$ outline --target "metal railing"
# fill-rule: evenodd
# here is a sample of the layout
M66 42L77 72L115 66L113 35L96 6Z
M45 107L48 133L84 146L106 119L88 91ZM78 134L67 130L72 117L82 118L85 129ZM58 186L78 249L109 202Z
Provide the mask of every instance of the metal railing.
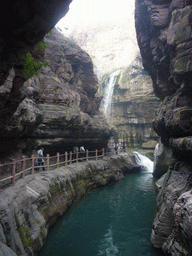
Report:
M3 179L0 179L0 187L11 184L15 184L16 180L24 177L29 174L34 174L35 171L38 170L45 168L47 172L48 171L64 166L70 165L74 163L77 163L81 161L96 160L96 161L100 158L102 158L106 155L104 147L102 150L98 150L92 151L87 150L83 152L79 152L79 151L75 153L70 152L66 152L63 154L57 153L57 155L55 156L51 156L47 153L46 157L42 157L43 161L43 165L39 165L38 162L38 158L40 158L33 155L29 158L22 157L22 159L18 160L13 159L11 163L0 164L0 171L1 175L0 176Z

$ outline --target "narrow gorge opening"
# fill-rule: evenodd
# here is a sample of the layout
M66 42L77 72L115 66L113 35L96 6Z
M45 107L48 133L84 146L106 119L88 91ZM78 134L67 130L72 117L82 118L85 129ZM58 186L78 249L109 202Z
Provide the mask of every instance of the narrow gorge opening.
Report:
M14 0L1 1L0 6L5 15L0 15L0 121L0 242L2 255L37 255L44 244L49 229L74 203L88 195L100 203L106 192L108 200L103 203L109 210L108 222L96 240L89 241L96 255L124 255L130 254L153 255L190 256L192 251L192 234L191 227L192 211L191 186L192 154L192 88L191 84L192 62L191 50L192 20L192 4L190 0L164 1L149 0L121 1L113 0L93 1L81 0ZM131 192L132 197L125 200L135 203L134 196L139 191L139 206L150 198L154 203L155 189L150 196L143 188L146 179L157 188L157 213L152 217L147 241L141 234L146 229L133 224L136 230L120 239L125 227L121 225L121 230L115 225L123 216L127 222L128 213L134 211L137 206L123 210L125 191ZM146 155L153 161L153 174L144 173L138 161ZM95 189L102 187L101 199L97 199ZM131 250L132 243L126 243L127 236L136 242ZM128 181L134 178L135 191L131 190L132 186ZM115 188L122 185L123 190L116 194ZM76 228L80 234L83 227L78 224ZM77 12L73 12L73 8L77 3ZM137 212L138 217L142 212L142 207ZM64 21L57 23L65 14ZM113 195L107 192L114 189ZM150 211L154 214L153 205ZM106 218L105 214L100 219Z

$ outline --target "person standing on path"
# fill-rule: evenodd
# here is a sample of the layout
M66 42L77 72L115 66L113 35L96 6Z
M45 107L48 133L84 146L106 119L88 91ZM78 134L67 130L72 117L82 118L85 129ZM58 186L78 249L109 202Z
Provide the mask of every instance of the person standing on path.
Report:
M44 149L42 146L37 152L37 164L38 166L42 166L43 170L44 172L45 170L44 164L43 153ZM39 168L36 170L38 171L41 169Z

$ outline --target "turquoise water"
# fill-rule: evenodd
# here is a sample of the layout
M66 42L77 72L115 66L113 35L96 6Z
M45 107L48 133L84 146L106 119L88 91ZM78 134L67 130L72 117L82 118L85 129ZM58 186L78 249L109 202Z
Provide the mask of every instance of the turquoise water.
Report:
M142 173L130 174L126 175L124 180L104 188L96 190L87 195L69 210L50 231L45 244L39 256L126 256L155 256L164 255L160 252L155 252L150 243L150 234L155 212L155 203L156 195L153 174L144 172Z

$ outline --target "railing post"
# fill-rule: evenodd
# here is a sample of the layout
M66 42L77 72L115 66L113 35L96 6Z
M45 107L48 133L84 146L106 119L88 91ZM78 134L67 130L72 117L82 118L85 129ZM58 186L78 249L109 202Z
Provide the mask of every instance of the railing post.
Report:
M96 148L95 152L96 162L98 158L98 150Z
M57 168L59 168L59 163L60 161L59 157L60 159L59 154L58 152L57 155Z
M31 158L31 168L32 166L31 174L34 174L34 155L32 155Z
M89 157L89 152L87 148L86 153L86 161L88 161Z
M68 157L68 152L65 152L65 165L67 165Z
M76 161L78 164L78 157L79 153L78 155L79 152L77 150L76 155Z
M105 154L105 150L106 149L102 148L102 155L104 158Z
M49 154L46 155L47 159L47 171L49 171L49 163L50 159L49 158Z
M25 156L22 156L22 178L26 177L25 176Z
M12 169L12 184L15 184L15 165L16 167L15 159L13 159L12 164L13 164Z
M72 164L72 151L70 151L70 164Z

